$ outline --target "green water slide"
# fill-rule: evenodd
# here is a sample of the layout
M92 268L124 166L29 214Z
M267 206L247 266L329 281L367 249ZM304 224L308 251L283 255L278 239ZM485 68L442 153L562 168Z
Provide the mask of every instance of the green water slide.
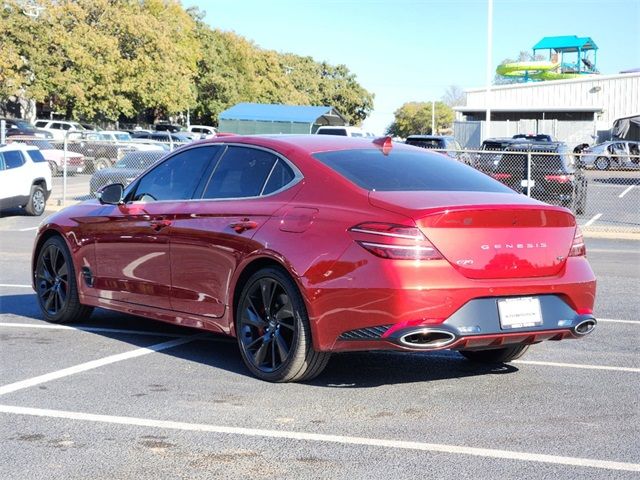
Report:
M531 61L529 62L517 62L500 65L496 68L496 73L502 76L510 78L519 78L525 80L555 80L576 78L584 75L577 73L560 73L560 64L547 61Z

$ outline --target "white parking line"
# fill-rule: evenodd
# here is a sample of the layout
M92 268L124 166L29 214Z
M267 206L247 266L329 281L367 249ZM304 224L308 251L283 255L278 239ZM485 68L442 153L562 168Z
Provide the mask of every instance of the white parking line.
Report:
M47 324L28 324L22 323L0 322L0 327L28 328L41 329L69 330L102 333L120 333L134 335L143 335L174 338L184 338L188 335L148 331L109 328L101 327L68 326L67 325Z
M61 378L93 369L106 365L164 350L188 343L198 339L207 334L199 334L153 345L149 347L145 347L91 361L67 368L24 380L5 385L0 388L0 395L3 395Z
M443 444L361 437L289 431L258 429L159 420L131 417L115 416L4 405L0 405L0 413L14 414L112 424L176 430L213 433L254 437L273 438L328 443L433 452L542 463L620 471L640 472L640 464L586 458L550 455L506 450L481 448Z
M602 213L598 213L587 222L583 225L583 227L587 227L591 225L597 221L602 215Z
M636 324L640 325L640 321L629 320L613 319L609 319L603 318L601 319L597 319L598 322L611 323L632 324Z
M21 284L0 284L0 287L15 288L32 288L32 286L31 285Z
M630 186L621 193L618 197L619 198L623 198L627 193L633 189L636 185L635 184Z
M544 366L548 366L568 368L599 370L619 371L624 372L640 373L640 368L598 365L584 364L578 364L554 362L521 360L515 360L510 363L519 364L535 365Z
M37 226L36 227L32 227L20 229L17 231L21 232L24 232L29 231L36 230L40 227Z

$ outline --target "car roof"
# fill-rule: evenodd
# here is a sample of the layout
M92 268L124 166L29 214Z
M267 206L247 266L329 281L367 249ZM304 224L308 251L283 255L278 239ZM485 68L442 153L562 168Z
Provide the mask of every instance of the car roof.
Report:
M288 134L280 134L276 135L232 135L193 142L188 145L216 144L220 143L227 144L246 144L279 150L284 152L290 149L294 149L299 153L311 154L320 152L357 149L372 149L381 147L375 144L373 140L386 138L384 137L354 137L308 134L304 135ZM392 148L415 151L415 148L401 143L392 142Z

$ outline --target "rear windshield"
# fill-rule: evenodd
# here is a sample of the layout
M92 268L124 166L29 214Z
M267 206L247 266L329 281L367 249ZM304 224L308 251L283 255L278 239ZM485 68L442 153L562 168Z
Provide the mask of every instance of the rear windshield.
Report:
M561 171L569 173L574 171L573 159L569 152L564 146L554 151L535 151L531 152L532 170ZM505 153L501 158L496 168L497 171L517 171L526 170L528 154L527 151L520 150L520 153Z
M346 129L340 128L328 128L326 129L319 129L317 132L318 135L330 135L347 136L347 134Z
M410 139L410 138L406 140L406 144L428 149L445 148L445 142L441 139Z
M312 156L358 186L371 191L472 191L512 193L512 190L482 173L457 161L438 154L427 152L394 149L385 156L380 149L365 149L361 150L348 150L317 153Z

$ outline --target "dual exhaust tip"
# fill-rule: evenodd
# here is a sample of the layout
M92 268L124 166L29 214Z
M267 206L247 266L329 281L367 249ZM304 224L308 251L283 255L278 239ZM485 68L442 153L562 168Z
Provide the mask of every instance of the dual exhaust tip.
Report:
M458 338L455 334L447 330L430 328L421 328L407 331L396 337L399 344L413 348L420 348L425 350L443 348L453 344ZM577 336L584 336L592 333L598 322L593 318L589 318L581 321L572 328L572 332Z

